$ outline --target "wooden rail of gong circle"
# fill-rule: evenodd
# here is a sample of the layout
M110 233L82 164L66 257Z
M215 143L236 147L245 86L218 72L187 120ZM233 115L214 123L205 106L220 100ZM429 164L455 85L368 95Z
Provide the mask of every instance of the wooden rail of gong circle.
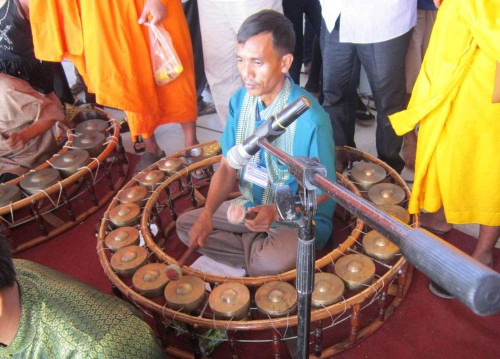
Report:
M104 111L95 109L105 115L112 126L113 133L106 146L103 151L86 166L67 178L62 179L55 184L35 194L23 198L6 206L0 207L0 215L8 215L12 212L28 206L31 204L44 199L53 194L61 192L61 187L65 189L72 185L76 185L83 177L88 175L100 166L105 166L106 159L116 151L118 145L120 133L120 128L117 121ZM98 199L98 205L92 207L76 216L75 221L70 221L49 231L48 235L41 235L14 247L15 253L32 247L58 235L81 222L102 207L116 192L125 182L128 171L128 164L126 160L122 165L117 157L118 165L122 167L123 173L114 184L115 191L109 191ZM58 154L62 154L68 151L74 137L70 132L66 145ZM37 167L36 170L47 168L54 159L53 157ZM26 174L6 183L9 184L18 184L27 174ZM51 211L56 207L51 207Z
M208 327L216 326L222 329L240 329L246 328L259 329L269 328L269 320L257 320L251 321L251 324L242 324L240 323L232 324L228 327L228 321L215 321L212 319L200 318L181 313L159 305L143 297L134 291L127 285L122 282L118 276L114 274L104 253L105 248L101 242L98 245L99 256L104 269L106 273L119 290L123 292L134 302L142 305L162 314L164 316L185 321L189 324L196 324ZM348 308L357 303L361 303L378 292L384 285L382 280L364 291L352 297L341 303L322 309L316 310L313 319L317 320L330 317L332 313L345 311ZM163 184L158 187L150 198L146 206L156 203L158 194L168 185L195 170L201 167L219 162L219 158L212 158L189 166L179 172L166 180ZM160 261L165 261L165 254L155 245L154 240L149 232L148 210L144 212L141 221L141 231L144 231L143 235L149 248ZM209 282L227 282L229 279L225 277L213 276L194 271L188 273L196 275ZM292 325L297 322L296 316L292 316L288 318L273 319L273 325L280 326ZM384 274L384 277L394 277L405 263L405 259L401 258L389 271ZM262 284L266 281L275 280L283 280L285 273L278 276L270 276L259 278L256 282ZM100 238L104 238L106 231L105 224L105 219L99 233ZM240 282L245 279L249 279L250 284L255 283L255 278L233 278L235 282ZM326 256L325 265L331 263L331 257ZM115 198L110 207L118 203ZM350 245L345 245L343 249L345 252ZM170 258L171 263L175 263L175 259ZM360 232L362 228L362 221L361 228L357 228ZM340 256L342 253L338 250ZM293 275L290 279L294 279Z
M166 253L156 245L154 238L150 231L149 227L150 215L161 193L170 185L184 176L201 168L220 162L221 156L216 156L193 164L184 168L164 181L151 195L144 208L141 218L141 231L148 249L162 262L170 264L176 264L177 260ZM289 281L296 278L296 269L292 270L275 275L262 276L256 277L236 277L234 278L205 273L193 269L188 266L183 266L182 270L186 274L198 276L205 281L215 283L237 282L252 287L262 285L270 281ZM325 267L340 256L359 239L365 223L358 219L355 228L350 236L339 246L323 257L316 260L315 264L316 270ZM348 181L341 174L337 174L339 181L347 186L352 191L359 194L357 188Z
M57 193L60 189L59 182L64 188L76 182L85 175L89 174L89 170L82 168L77 172L53 185L37 193L21 199L7 206L0 207L0 215L11 213L11 209L15 210L26 207L32 202L46 198L46 194L50 194ZM93 159L86 167L92 171L102 164L103 164L105 159L116 149L116 143L119 139L119 126L116 120L114 120L111 116L107 115L110 122L112 123L114 131L112 138L116 139L116 141L111 140L106 147L97 158ZM21 180L31 171L13 180L8 182L8 184L16 184L21 182ZM50 166L47 162L36 168L40 169L46 168ZM60 154L67 151L61 150ZM50 164L53 160L52 158L49 160Z

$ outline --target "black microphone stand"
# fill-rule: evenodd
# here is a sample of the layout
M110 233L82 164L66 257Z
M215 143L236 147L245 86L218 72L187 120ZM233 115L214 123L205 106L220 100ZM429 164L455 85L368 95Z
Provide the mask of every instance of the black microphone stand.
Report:
M309 188L304 188L299 196L293 197L291 195L289 186L282 186L277 188L275 194L276 206L281 217L288 222L294 223L299 226L296 266L297 271L296 284L296 288L298 295L298 304L297 313L298 317L297 334L297 358L303 358L308 357L311 308L311 298L314 286L315 240L315 227L313 219L317 206L317 201L316 188L309 186ZM308 158L298 158L297 160L303 164L305 168L314 165L322 166L326 175L326 169L317 162ZM299 207L299 212L295 211Z

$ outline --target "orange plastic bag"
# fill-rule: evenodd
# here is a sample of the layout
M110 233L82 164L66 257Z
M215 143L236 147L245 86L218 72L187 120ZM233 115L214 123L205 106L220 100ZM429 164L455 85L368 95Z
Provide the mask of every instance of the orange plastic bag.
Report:
M183 72L183 67L173 46L170 35L162 25L148 25L149 27L151 61L155 83L160 86L169 83L179 76Z

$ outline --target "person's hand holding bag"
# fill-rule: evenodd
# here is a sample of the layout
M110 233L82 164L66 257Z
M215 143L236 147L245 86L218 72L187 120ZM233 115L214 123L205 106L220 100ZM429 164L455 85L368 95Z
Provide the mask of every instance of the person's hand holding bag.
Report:
M147 24L158 25L165 19L167 14L165 5L159 0L146 0L140 17L138 21L139 24Z

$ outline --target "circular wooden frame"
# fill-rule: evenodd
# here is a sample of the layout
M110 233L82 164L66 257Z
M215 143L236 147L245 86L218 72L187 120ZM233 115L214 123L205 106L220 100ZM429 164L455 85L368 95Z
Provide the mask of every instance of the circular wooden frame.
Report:
M97 117L109 121L108 138L103 150L96 158L92 158L90 163L68 177L62 179L55 184L37 193L30 195L26 195L22 198L0 208L0 231L11 241L14 252L22 251L52 238L66 231L85 220L89 216L104 206L125 182L128 171L128 163L120 137L120 127L117 121L104 111L98 108L90 110L83 110L76 113L74 117L74 122L83 121L91 117ZM68 139L63 148L51 158L30 172L49 168L56 157L70 150L75 136L72 131L68 131ZM82 200L90 200L91 205L71 205L78 198ZM27 174L5 183L17 186ZM30 211L16 221L17 214L26 209ZM90 197L85 199L84 193Z
M358 340L368 335L381 326L405 297L411 282L412 268L402 256L389 266L385 265L385 272L376 278L371 285L337 303L325 307L312 309L310 322L317 323L331 319L335 316L351 311L351 324L353 328L348 338L323 350L322 356L330 355L351 346ZM178 321L197 328L212 328L231 331L254 331L275 330L297 325L298 320L297 314L279 318L266 318L248 319L244 321L229 320L184 313L167 307L162 300L154 300L146 298L136 291L113 271L109 264L109 251L104 245L103 241L109 228L106 212L99 230L97 250L100 261L106 274L116 288L130 300L148 312L156 314L160 322L166 319ZM188 185L192 173L215 165L221 160L220 156L206 158L186 166L176 173L170 176L153 191L143 210L140 227L145 243L153 258L158 262L170 264L176 263L175 259L163 251L157 237L150 232L150 223L158 223L158 212L169 206L167 202L159 206L160 196L173 184L187 178ZM229 278L201 272L187 266L182 266L183 274L197 276L212 285L235 282L254 288L274 280L292 282L296 277L296 270L291 270L277 275ZM366 224L359 219L352 218L352 232L339 246L315 261L315 267L318 272L325 271L341 256L351 251L355 252ZM381 161L357 149L341 147L336 151L344 151L343 155L350 154L356 160L372 161L384 167L393 181L403 187L408 199L410 192L403 179L391 168ZM378 316L365 327L360 328L358 318L363 305L378 303ZM337 173L337 180L348 189L361 196L359 189L344 175ZM190 198L200 206L204 204L205 197L194 186ZM175 221L165 227L164 232L166 236L175 229ZM187 354L171 347L167 352L174 356ZM175 158L183 156L192 147L166 157ZM115 197L108 208L116 206L120 202ZM124 188L136 185L136 181L132 179ZM413 216L413 225L418 224L418 216ZM214 142L193 147L213 146ZM147 170L157 169L157 164L150 166ZM168 201L178 199L174 195ZM392 302L387 298L392 296Z

